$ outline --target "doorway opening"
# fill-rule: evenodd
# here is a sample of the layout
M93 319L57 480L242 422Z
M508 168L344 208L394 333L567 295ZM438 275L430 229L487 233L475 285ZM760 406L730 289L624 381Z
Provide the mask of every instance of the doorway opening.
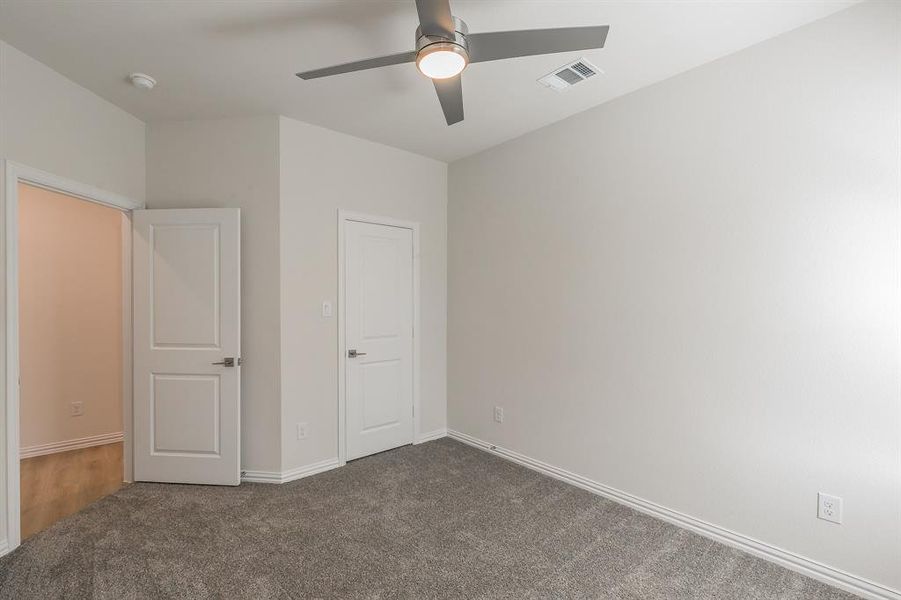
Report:
M0 555L13 550L21 543L23 517L27 520L25 533L31 535L53 521L78 510L105 490L90 492L72 487L72 476L86 464L92 472L100 464L109 465L113 487L132 479L132 326L131 211L142 208L144 203L7 160L0 162L4 185L0 188L5 219L5 335L4 462L2 492L7 499L3 522L7 538ZM111 419L113 431L91 430L87 424L93 412ZM96 226L99 214L105 215L109 226L108 237L86 227L86 223ZM46 491L67 494L66 502L51 500ZM107 278L104 284L95 270L105 264ZM104 377L105 385L90 386L91 379ZM36 508L35 498L51 506ZM57 479L59 472L66 473L67 479ZM20 346L20 324L25 328ZM90 451L77 456L70 451Z
M124 357L125 304L128 293L123 242L131 225L124 211L25 183L18 183L19 375L20 527L23 540L121 487L124 479Z

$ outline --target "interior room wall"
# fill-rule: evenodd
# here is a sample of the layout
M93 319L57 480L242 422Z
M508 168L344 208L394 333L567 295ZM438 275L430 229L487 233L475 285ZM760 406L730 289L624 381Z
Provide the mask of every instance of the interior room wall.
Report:
M138 119L0 40L0 157L137 200L143 200L145 192L145 124Z
M421 432L425 434L446 428L446 238L447 164L438 161L283 117L280 121L280 184L282 337L281 342L283 469L291 469L338 457L337 404L337 317L321 317L321 303L328 300L337 311L337 209L419 222L421 226L421 329ZM308 437L298 441L296 423L308 423Z
M150 123L147 132L147 208L199 208L232 207L241 209L242 347L242 404L241 419L242 467L246 470L279 471L280 467L279 306L279 119L273 116L202 121Z
M144 198L145 174L145 132L144 123L0 40L0 157L102 189L118 193L140 201ZM6 338L5 321L0 319L0 549L6 538L6 501L5 342ZM5 312L5 251L0 247L0 312ZM5 206L3 176L0 172L0 205ZM5 230L5 212L0 211L0 232Z
M868 2L450 165L449 177L449 427L680 512L897 590L901 589L901 429L899 328L901 324L899 198L901 194L901 3ZM839 525L816 519L817 492L836 494L844 499L844 523ZM495 405L505 408L503 424L492 420Z
M121 211L31 186L19 184L19 247L20 443L22 448L62 442L103 434L121 433L123 400L122 311L123 288L122 267L122 227L128 224ZM73 417L70 405L75 402L82 403L83 415Z

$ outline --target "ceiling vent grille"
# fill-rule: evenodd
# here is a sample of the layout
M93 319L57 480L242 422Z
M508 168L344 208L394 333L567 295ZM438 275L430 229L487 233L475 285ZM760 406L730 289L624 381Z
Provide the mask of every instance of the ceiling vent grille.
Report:
M542 85L558 91L562 91L603 72L583 58L576 61L558 68L538 80Z

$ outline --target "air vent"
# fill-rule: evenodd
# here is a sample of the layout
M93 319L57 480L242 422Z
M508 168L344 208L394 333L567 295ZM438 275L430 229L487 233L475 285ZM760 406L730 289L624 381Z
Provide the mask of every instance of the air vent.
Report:
M603 72L583 58L557 69L537 81L543 85L557 91L561 91Z
M556 72L555 77L562 79L566 84L573 85L582 81L583 77L579 75L576 71L569 68L567 68Z
M579 61L571 65L570 69L576 72L586 79L593 76L597 74L597 71L588 66L585 62Z

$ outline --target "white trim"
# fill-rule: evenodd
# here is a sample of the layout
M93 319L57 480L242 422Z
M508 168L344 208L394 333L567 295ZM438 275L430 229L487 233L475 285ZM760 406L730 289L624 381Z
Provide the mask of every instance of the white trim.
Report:
M241 482L262 483L267 483L278 484L282 483L282 477L280 472L262 471L250 471L246 470L242 471Z
M435 440L442 438L447 437L449 431L445 428L441 428L433 431L420 434L418 438L414 442L414 444L419 444Z
M123 360L122 364L123 436L123 482L134 482L133 421L133 311L132 247L132 217L131 212L122 212L122 280L123 284L122 297L122 352Z
M19 179L16 167L7 161L5 165L5 236L4 243L6 278L5 314L6 362L5 366L6 440L6 506L7 510L6 519L7 544L10 551L20 544L20 481L18 449L19 445L19 385L18 286L18 197L17 190Z
M337 250L338 254L338 283L336 312L338 336L338 354L337 358L338 376L338 408L337 412L338 444L337 452L340 463L346 463L346 393L345 386L346 366L345 362L346 352L345 324L343 315L344 311L345 263L345 220L343 211L339 209L338 214Z
M411 442L416 444L420 437L420 420L421 416L420 397L421 336L420 309L420 223L391 218L364 214L338 209L338 293L337 300L338 340L338 459L342 466L346 461L346 404L345 371L346 344L345 333L345 303L344 299L345 279L345 224L349 221L411 229L413 239L413 421L413 434Z
M343 462L336 458L333 458L282 472L258 471L243 471L241 478L241 482L267 483L272 484L282 484L286 483L334 469L343 466Z
M145 203L7 160L2 160L2 170L4 175L3 198L5 221L3 247L5 254L5 354L6 478L6 512L5 516L8 548L13 551L20 543L19 420L19 353L18 314L18 186L21 182L125 211L143 208ZM131 362L130 347L125 353L125 362ZM122 282L130 291L131 281ZM124 459L127 465L132 457L125 455ZM130 394L124 393L123 403Z
M0 557L2 557L10 552L10 550L7 539L3 539L1 540L0 541Z
M617 502L641 512L759 557L827 584L872 600L901 600L901 592L862 578L744 535L671 509L508 449L503 448L466 434L448 429L448 436L466 444L499 456L528 468Z
M113 433L102 434L64 441L30 446L20 448L19 453L20 460L23 459L69 451L116 443L124 441L124 432L117 432Z
M145 203L111 192L72 180L68 179L31 167L10 161L6 161L6 171L8 175L11 171L15 176L14 180L52 191L59 192L88 201L101 204L124 211L128 211L145 208Z

